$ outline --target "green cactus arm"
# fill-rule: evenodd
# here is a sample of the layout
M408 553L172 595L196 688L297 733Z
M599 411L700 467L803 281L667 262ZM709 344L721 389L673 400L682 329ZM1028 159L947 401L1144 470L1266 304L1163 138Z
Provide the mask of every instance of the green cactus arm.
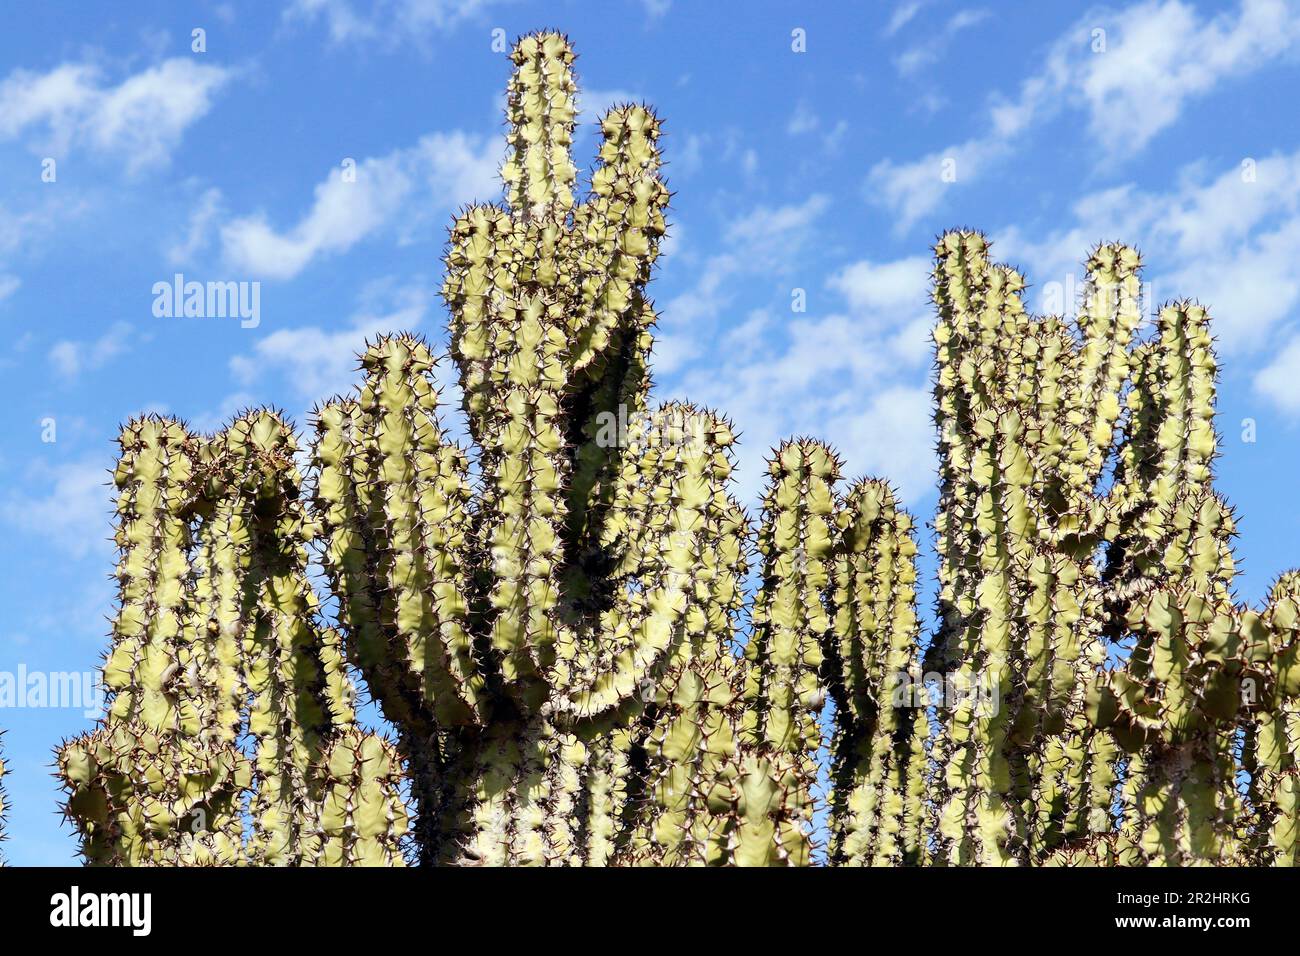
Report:
M592 592L591 582L602 580L608 563L619 557L609 553L604 531L622 474L629 439L649 412L649 358L653 340L651 329L657 318L651 306L638 292L621 326L613 331L607 353L586 368L568 394L568 436L573 462L567 497L565 592L582 601Z
M714 490L698 521L693 582L687 594L687 605L678 625L682 633L664 670L648 685L651 692L644 717L643 768L638 784L645 792L639 804L635 801L627 859L641 865L721 865L729 861L734 819L729 804L721 809L711 797L715 785L731 777L737 756L743 671L729 646L743 598L742 583L746 572L749 522L741 506L725 494L725 480L731 469L730 451L715 443L712 458ZM723 426L729 443L731 427L715 418L707 419L715 426ZM627 528L632 532L643 523L635 522Z
M743 599L742 583L747 569L748 518L738 503L722 494L721 482L730 469L730 458L719 448L713 455L719 484L705 513L708 531L701 535L694 582L681 623L684 634L663 672L653 681L643 720L642 769L637 785L644 792L641 801L631 799L627 860L645 865L723 865L730 862L737 817L730 802L717 803L715 789L733 779L738 761L744 669L731 650L730 639Z
M1246 849L1238 835L1247 815L1237 788L1236 729L1241 707L1242 680L1252 660L1267 656L1269 626L1258 614L1211 601L1193 587L1176 590L1156 590L1131 606L1128 627L1138 640L1123 667L1101 677L1089 697L1089 718L1100 727L1112 727L1116 741L1130 752L1122 793L1123 814L1119 846L1122 859L1131 863L1176 864L1240 861Z
M1076 386L1071 392L1071 422L1086 438L1088 453L1079 473L1079 488L1090 492L1098 480L1114 443L1114 432L1121 413L1121 392L1129 377L1130 348L1142 319L1141 302L1140 256L1134 248L1117 243L1098 245L1087 261L1083 300L1077 319L1080 340L1073 373Z
M467 423L472 439L482 444L491 434L496 420L494 416L506 370L498 362L504 346L510 344L499 327L501 308L514 290L515 274L512 264L519 245L515 237L516 224L508 213L489 204L469 208L454 221L445 258L446 273L441 293L450 313L451 353L457 365Z
M1128 560L1129 551L1142 551L1142 543L1131 529L1145 517L1147 526L1140 534L1151 537L1151 514L1167 513L1178 495L1211 489L1218 439L1214 426L1217 367L1206 309L1184 301L1166 305L1158 314L1156 337L1140 346L1132 355L1133 379L1128 398L1128 421L1120 447L1111 496L1115 541L1108 555L1107 579L1128 579L1130 587L1136 575ZM1123 593L1115 598L1122 603Z
M581 370L608 352L617 330L627 326L629 316L635 317L642 293L658 254L659 241L666 231L665 214L670 194L660 178L661 159L657 145L661 124L650 110L637 104L611 108L600 121L601 143L596 166L591 176L591 196L575 209L571 241L575 244L577 291L577 308L570 321L573 367Z
M840 476L840 461L828 447L811 439L783 443L769 463L770 478L759 535L762 580L753 607L753 632L746 646L745 737L752 742L765 744L785 753L812 754L821 745L821 736L817 717L826 696L821 677L823 641L831 626L824 597L829 586L834 536L834 486Z
M239 766L230 749L237 723L221 705L237 692L238 681L215 694L228 674L207 666L206 651L217 649L206 628L196 627L210 603L196 586L195 536L191 526L201 507L205 476L200 442L177 421L150 416L128 422L120 437L121 455L113 476L117 486L118 610L112 625L112 646L103 672L111 700L99 729L59 748L59 769L69 796L64 811L80 832L83 854L92 862L127 864L179 862L189 850L229 863L237 857L240 838L238 790L232 791ZM180 828L191 808L202 812L200 835Z
M809 849L801 821L810 820L815 806L816 755L823 746L820 716L828 692L822 677L824 643L832 625L828 607L835 536L835 484L840 476L841 462L826 445L808 438L783 443L769 460L769 479L758 537L762 574L752 608L752 629L744 650L741 761L735 771L737 791L750 809L737 809L744 844L767 836L774 840L769 861L804 863ZM756 849L737 851L751 865L757 862Z
M195 535L195 607L194 640L183 678L189 692L201 697L207 716L205 730L228 742L235 741L242 729L246 689L244 679L243 648L246 620L244 582L248 571L251 529L238 497L211 468L216 442L204 442L200 449L204 472L210 476L200 498L200 519Z
M119 438L122 454L113 475L117 489L118 525L115 538L120 554L116 572L119 608L112 625L113 642L104 667L104 684L110 695L109 711L114 720L138 720L155 729L179 728L190 735L198 731L198 718L194 713L181 714L167 684L176 673L192 604L189 552L191 538L188 517L193 491L195 439L178 421L150 416L127 423Z
M500 254L489 244L454 230L444 293L452 313L452 353L458 365L471 434L479 445L483 488L479 503L477 546L487 558L487 604L492 613L491 639L508 682L526 687L550 667L558 634L557 607L563 563L562 534L566 524L565 489L571 467L567 456L563 393L569 376L565 366L564 305L547 287L556 283L554 268L538 269L539 257L555 257L554 241L538 242L520 225L515 232L501 231L501 241L510 251L511 267L491 265ZM459 279L477 271L491 270L493 294L479 290L478 279Z
M1020 617L1022 611L1014 593L1031 563L1038 518L1031 505L1032 447L1024 441L1025 425L1018 412L990 409L979 416L972 431L971 488L975 503L973 523L964 529L962 549L970 552L972 566L965 574L970 596L958 602L972 610L956 619L962 626L948 652L955 662L944 678L961 696L940 708L940 718L949 724L937 762L946 769L940 791L940 849L950 863L1013 863L1023 844L1027 822L1022 810L1026 783L1023 766L1028 754L1014 731L1022 713L1018 705L1026 649Z
M77 824L88 860L116 864L227 865L241 862L302 863L315 858L321 839L314 820L321 796L321 762L332 738L353 728L353 693L339 634L318 624L318 603L307 577L307 544L316 530L305 510L293 431L277 414L263 410L246 413L213 438L201 443L172 423L149 419L128 426L127 433L144 440L124 442L117 475L129 502L120 504L119 539L131 543L139 532L140 501L147 502L156 527L181 526L186 530L156 537L176 549L169 558L184 598L170 598L159 606L176 606L178 633L168 635L175 662L156 681L175 718L170 725L155 727L148 707L120 709L116 697L97 731L61 747L58 763L68 791L67 813ZM158 490L167 443L185 450L184 493ZM153 677L142 667L126 686L135 699ZM119 622L136 607L136 588L123 586ZM248 794L251 827L246 834L242 819ZM243 733L250 735L251 756L241 753ZM134 564L128 548L123 564Z
M646 737L645 810L636 822L626 860L644 866L716 866L728 862L733 823L730 812L721 813L711 796L713 789L728 778L738 751L735 730L737 722L738 672L731 659L720 657L709 663L700 658L670 669L649 710L650 728Z
M619 559L613 570L614 604L602 617L599 643L613 646L584 648L575 660L590 660L578 673L602 675L596 686L566 679L557 684L582 718L618 719L612 707L635 714L645 705L643 734L634 742L645 765L637 785L644 790L644 809L623 815L617 858L641 864L716 864L725 860L726 823L709 810L706 791L733 752L738 671L728 646L743 598L749 520L726 490L734 465L731 424L710 412L671 402L650 415L631 423L622 473L604 529L604 546ZM663 639L650 639L661 628Z
M671 403L631 424L615 499L603 531L603 545L621 558L612 573L610 606L601 615L597 633L560 648L553 681L559 693L551 703L553 710L583 718L598 717L630 699L647 680L653 682L664 664L674 659L684 642L689 642L688 655L726 645L739 607L745 525L725 491L735 462L730 447L735 438L728 422L693 406Z
M1242 764L1249 776L1248 798L1252 809L1254 861L1277 866L1300 866L1300 819L1297 815L1297 778L1300 772L1300 642L1300 572L1290 570L1279 577L1270 590L1261 620L1268 643L1258 651L1255 671L1243 683L1243 698L1247 709Z
M115 721L64 745L58 750L58 769L67 797L65 812L78 829L83 857L92 865L136 866L159 865L231 865L242 861L240 815L243 792L251 785L252 767L233 743L209 741L156 731L139 721Z
M319 836L304 864L325 866L404 866L401 844L407 830L407 813L401 797L401 761L395 746L378 735L363 732L353 727L334 737L325 755L320 783L322 797L313 804L313 824Z
M254 739L256 780L251 812L253 827L247 851L252 861L279 864L300 862L313 853L318 839L311 823L319 773L332 734L348 730L354 721L354 690L347 676L339 633L319 626L319 605L307 575L307 544L316 530L307 513L296 458L298 446L292 429L273 411L255 410L236 419L212 442L212 470L219 475L224 494L234 497L249 531L242 560L246 569L241 585L244 626L241 637L248 702L247 732Z
M326 565L341 599L357 659L390 718L444 728L483 720L486 692L469 627L470 585L467 555L469 485L467 460L458 447L444 439L437 417L437 392L432 376L435 362L425 343L409 335L377 339L361 358L367 378L357 400L332 403L318 412L314 454L318 469L316 505L323 517L327 539Z
M577 112L576 89L571 67L575 57L566 37L555 33L536 33L520 37L510 55L515 67L507 92L507 109L509 154L502 170L509 206L526 221L562 218L573 208L576 171L570 152Z
M849 489L838 512L833 604L836 613L826 650L831 694L835 702L835 737L831 749L832 778L830 863L842 865L895 865L920 862L923 852L920 829L924 785L910 778L915 771L924 776L924 742L928 732L921 695L906 693L919 678L919 625L915 609L916 549L912 518L898 506L893 490L885 482L866 480Z
M729 818L729 865L749 867L809 866L815 847L812 840L812 808L806 794L805 767L800 755L742 743L729 773L721 776L710 795L717 814Z

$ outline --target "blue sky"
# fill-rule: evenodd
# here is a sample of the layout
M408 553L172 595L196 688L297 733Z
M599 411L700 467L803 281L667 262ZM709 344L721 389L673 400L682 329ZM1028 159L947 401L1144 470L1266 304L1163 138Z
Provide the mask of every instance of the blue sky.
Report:
M1215 314L1222 367L1220 488L1240 509L1241 599L1258 601L1274 575L1300 561L1294 475L1300 468L1300 124L1300 2L1065 4L848 3L428 0L140 3L112 7L58 1L11 10L0 38L0 350L7 399L0 411L0 597L8 611L0 632L0 672L82 672L98 666L112 601L108 469L119 422L143 410L166 411L209 429L248 403L276 403L302 422L313 403L353 383L353 355L367 333L412 328L443 342L440 257L450 213L465 201L497 199L502 100L509 65L492 40L551 26L573 38L587 124L609 103L643 98L665 118L673 227L652 288L661 316L656 355L657 394L710 404L730 413L743 433L741 494L756 505L764 453L785 434L816 434L836 444L853 472L890 476L923 522L933 511L927 288L929 245L943 228L973 225L991 234L997 254L1026 271L1035 312L1072 299L1078 263L1098 240L1124 239L1144 250L1152 302L1196 296ZM57 815L50 749L92 724L80 707L0 708L11 810L5 854L12 864L71 862L76 845ZM198 281L260 281L260 320L155 317L153 287L179 273ZM578 167L591 163L590 127L577 139ZM206 50L194 52L193 30L204 29Z

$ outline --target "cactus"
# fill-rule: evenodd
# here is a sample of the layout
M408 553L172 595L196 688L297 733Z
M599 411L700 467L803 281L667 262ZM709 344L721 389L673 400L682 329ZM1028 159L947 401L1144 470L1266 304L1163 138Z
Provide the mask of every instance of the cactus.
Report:
M671 404L649 411L647 362L654 314L644 293L662 234L668 193L659 175L658 120L644 106L616 106L600 120L601 144L587 199L575 199L576 171L568 152L575 119L572 52L563 36L544 34L522 38L511 56L516 67L508 92L509 156L503 169L507 203L466 209L452 226L443 291L472 450L450 443L440 422L433 356L423 342L404 336L380 338L362 357L366 380L358 394L329 401L316 411L317 503L327 538L326 561L352 651L411 763L421 860L459 863L724 862L737 802L714 792L715 776L738 780L746 768L731 726L743 677L726 653L742 598L749 521L729 493L731 426L708 411Z
M725 416L681 401L651 405L649 368L655 312L647 293L668 210L656 116L643 105L617 105L599 119L599 154L584 197L570 152L577 115L573 52L563 35L525 35L511 53L504 202L462 209L451 226L443 291L468 443L454 441L440 402L439 357L422 338L398 332L366 343L358 387L315 408L306 476L293 429L276 411L249 411L206 439L171 419L139 418L124 428L116 473L119 606L104 672L110 708L94 732L59 748L59 767L87 860L113 864L400 865L404 848L422 865L1074 865L1298 862L1300 571L1281 576L1262 612L1232 601L1234 513L1213 488L1215 364L1206 309L1187 301L1169 304L1143 339L1139 253L1119 243L1094 248L1076 318L1030 315L1021 274L992 260L985 236L962 229L935 245L935 412L939 457L937 628L926 636L919 617L916 525L886 480L842 481L843 462L827 444L799 437L774 449L757 527L731 493L737 435ZM351 664L397 733L393 743L357 726ZM322 605L308 581L309 553L319 553L332 600Z
M111 696L106 715L94 731L59 748L58 765L68 796L66 813L75 821L88 862L111 864L210 864L397 863L405 828L396 755L389 744L354 727L352 688L336 631L319 626L317 600L307 579L307 547L315 524L305 511L293 432L273 411L247 412L210 439L198 438L177 421L149 416L127 424L119 441L123 452L116 470L119 607L103 678Z

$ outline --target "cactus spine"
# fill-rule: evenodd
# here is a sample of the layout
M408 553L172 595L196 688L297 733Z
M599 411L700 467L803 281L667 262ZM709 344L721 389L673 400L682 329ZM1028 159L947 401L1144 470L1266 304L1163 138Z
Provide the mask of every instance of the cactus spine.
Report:
M512 52L503 203L464 208L451 226L443 291L469 443L462 448L444 424L434 351L409 333L367 343L357 388L315 409L308 475L299 472L295 431L272 410L251 411L206 439L169 418L138 418L123 430L117 471L119 609L104 672L112 700L97 730L60 748L59 763L85 856L97 864L401 864L409 783L411 852L424 865L810 865L1000 865L1297 863L1300 577L1282 575L1262 612L1232 602L1234 515L1213 489L1215 364L1206 310L1188 301L1166 305L1143 340L1139 254L1120 243L1095 247L1076 319L1029 314L1021 274L994 261L982 234L950 231L935 245L935 409L939 456L937 631L926 637L919 626L916 524L883 480L841 484L842 461L825 443L800 437L774 449L757 528L731 493L736 436L724 416L683 402L651 405L649 363L655 313L647 292L668 209L656 116L643 105L618 105L599 119L600 151L584 197L570 152L576 120L574 54L560 34L525 35ZM398 733L394 744L357 726L350 662ZM309 548L318 548L338 613L331 627L308 580ZM748 632L742 628L751 560L757 573ZM825 846L813 821L826 810Z

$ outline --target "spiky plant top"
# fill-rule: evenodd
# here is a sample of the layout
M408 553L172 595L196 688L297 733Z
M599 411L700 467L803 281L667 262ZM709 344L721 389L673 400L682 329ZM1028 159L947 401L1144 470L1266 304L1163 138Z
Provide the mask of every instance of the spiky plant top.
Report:
M404 782L414 807L408 847L420 863L578 865L850 865L1297 862L1298 576L1283 575L1261 612L1233 604L1232 511L1213 489L1215 364L1206 310L1189 301L1166 305L1143 340L1139 254L1118 243L1093 249L1079 313L1071 320L1027 312L1020 273L991 261L987 239L972 231L947 232L935 246L935 406L939 459L937 632L923 636L917 615L916 526L885 481L842 483L842 460L819 440L799 437L774 449L757 528L731 493L736 436L726 417L687 403L650 404L649 357L655 313L647 292L668 208L655 114L642 105L618 105L601 117L598 159L582 196L570 150L576 118L573 53L562 35L526 35L512 51L504 203L468 207L452 223L443 288L469 446L457 445L443 422L435 356L421 338L394 333L366 345L360 386L314 411L310 481L298 471L294 430L275 411L251 411L208 438L173 420L146 416L124 428L117 472L119 607L105 673L110 709L95 732L60 748L60 770L88 860L105 863L400 864L407 831ZM347 663L356 665L398 736L394 745L356 726ZM307 577L309 546L319 546L338 623L328 627ZM744 655L735 652L751 559L758 574ZM813 818L825 798L829 844L815 845ZM821 753L830 753L829 795L816 787ZM828 700L834 732L822 740Z

